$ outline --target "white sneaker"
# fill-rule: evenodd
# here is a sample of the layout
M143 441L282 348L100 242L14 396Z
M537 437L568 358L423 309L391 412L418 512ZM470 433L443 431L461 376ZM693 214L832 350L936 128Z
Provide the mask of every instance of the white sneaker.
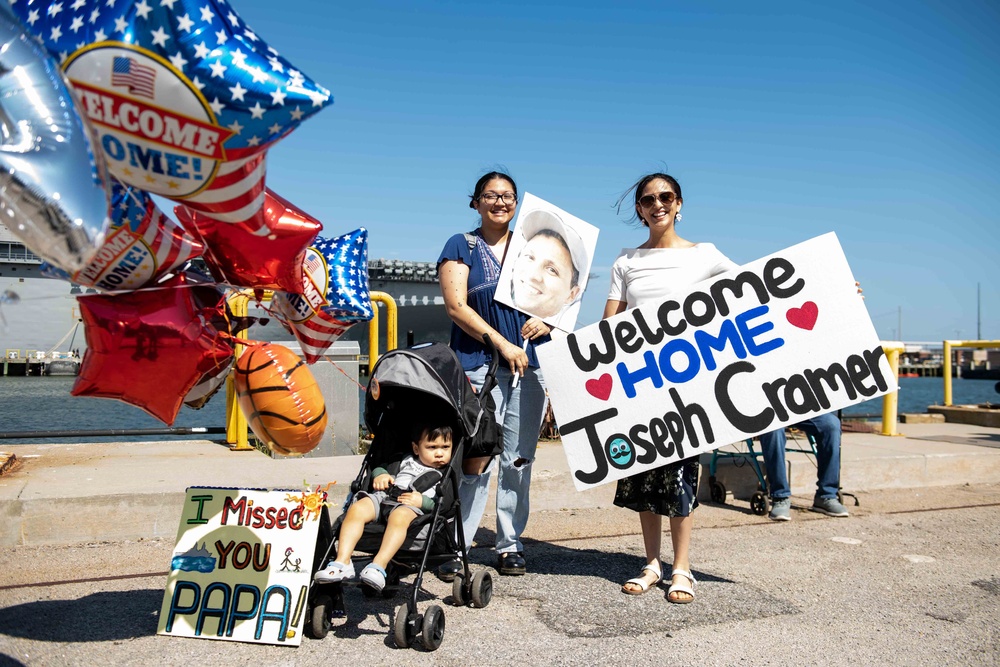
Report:
M318 583L335 583L354 578L355 574L355 569L352 563L344 564L334 561L330 561L325 569L317 571L314 577L314 581Z

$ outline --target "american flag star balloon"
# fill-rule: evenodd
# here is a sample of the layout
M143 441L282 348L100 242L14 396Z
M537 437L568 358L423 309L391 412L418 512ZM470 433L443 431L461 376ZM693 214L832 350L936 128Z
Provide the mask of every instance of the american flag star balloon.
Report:
M42 274L104 291L134 290L147 285L201 254L204 245L161 212L149 194L113 180L112 191L111 226L106 239L88 266L71 274L47 264L42 265Z
M111 173L121 181L184 204L191 209L224 222L244 224L256 233L267 235L259 214L265 198L265 150L310 116L332 102L331 93L305 76L253 32L224 0L12 0L13 10L56 58L76 91L83 113L97 128L100 145Z
M354 324L372 319L372 307L368 282L367 261L367 229L360 229L332 239L319 238L313 246L308 248L302 266L304 289L303 293L276 292L271 301L275 312L298 340L307 363L314 363L321 359L326 349Z

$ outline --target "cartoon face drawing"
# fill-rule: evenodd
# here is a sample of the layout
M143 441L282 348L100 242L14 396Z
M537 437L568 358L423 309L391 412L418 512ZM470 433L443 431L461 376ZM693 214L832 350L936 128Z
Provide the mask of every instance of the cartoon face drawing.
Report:
M630 467L634 462L634 450L631 444L623 438L618 437L609 440L605 445L607 457L611 465L619 469L624 469Z

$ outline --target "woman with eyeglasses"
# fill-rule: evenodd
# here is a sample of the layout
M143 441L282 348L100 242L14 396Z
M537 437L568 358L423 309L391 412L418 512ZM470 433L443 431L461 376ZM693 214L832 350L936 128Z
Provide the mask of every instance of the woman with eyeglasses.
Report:
M503 431L503 449L498 458L484 457L466 458L460 494L467 547L471 544L486 507L491 475L496 468L498 476L496 500L496 547L499 573L503 575L523 575L527 569L520 538L528 519L531 469L546 403L545 388L535 351L535 345L548 341L550 328L536 317L530 317L494 300L498 279L511 237L510 225L518 203L516 186L509 174L493 171L482 176L476 184L469 205L479 216L477 228L468 234L454 234L447 242L438 260L439 278L447 312L452 321L451 344L472 384L478 389L483 386L490 358L482 339L488 333L503 358L497 373L498 386L493 390L497 420ZM458 571L459 565L455 562L443 565L438 574L447 580Z
M628 309L654 302L662 302L667 295L737 267L711 243L692 243L678 235L675 225L680 221L683 202L681 187L673 177L664 173L653 173L643 177L624 193L618 205L634 192L635 215L648 230L648 238L638 248L625 248L613 264L610 290L603 317L611 317ZM631 595L642 595L661 581L663 569L660 557L663 515L669 518L673 554L668 599L672 603L684 604L694 601L695 578L691 573L689 554L692 526L692 512L698 504L696 497L699 469L698 456L619 480L614 503L639 513L646 558L646 563L638 577L628 580L622 587L622 592Z

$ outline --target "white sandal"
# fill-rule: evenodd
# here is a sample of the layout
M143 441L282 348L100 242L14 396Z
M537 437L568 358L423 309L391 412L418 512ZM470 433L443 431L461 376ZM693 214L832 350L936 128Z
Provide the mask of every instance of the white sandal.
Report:
M647 592L650 588L658 584L662 579L662 573L659 567L654 563L649 563L642 568L641 572L648 570L656 576L656 580L651 583L642 577L632 578L625 582L621 589L623 593L630 595L640 595ZM630 584L636 586L640 590L632 590L625 587Z
M668 589L667 597L669 602L677 604L687 604L693 602L695 597L694 590L696 583L694 576L688 571L677 568L673 568L671 574L671 581L675 575L679 575L689 580L691 585L683 583L671 583ZM675 599L670 596L675 592L680 593L685 593L690 596L689 598Z

